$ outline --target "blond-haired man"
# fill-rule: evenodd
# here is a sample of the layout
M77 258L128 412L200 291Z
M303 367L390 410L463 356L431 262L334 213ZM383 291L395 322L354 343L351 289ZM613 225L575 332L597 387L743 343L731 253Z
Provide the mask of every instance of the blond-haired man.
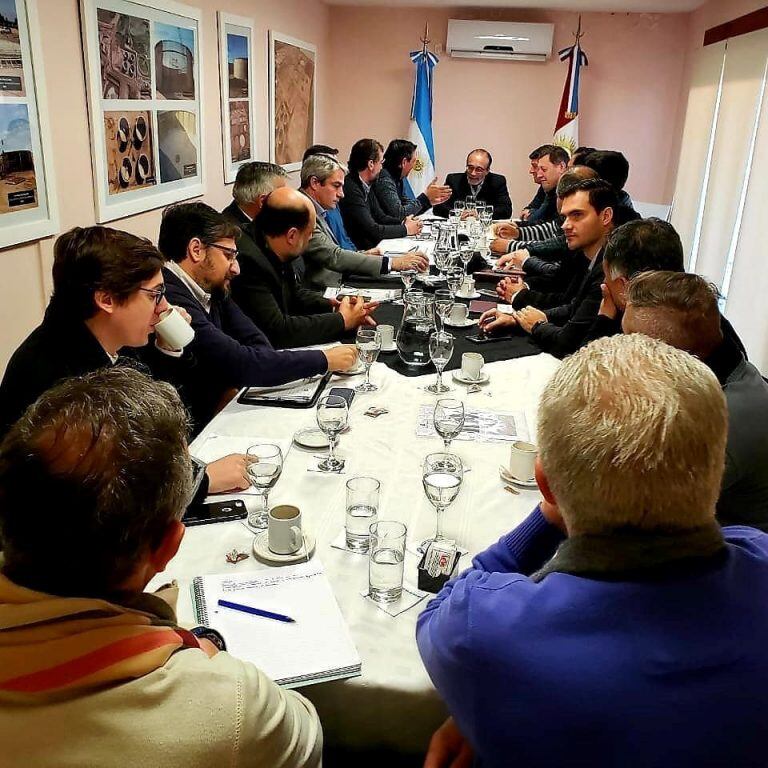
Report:
M742 766L763 764L768 678L765 649L768 638L768 536L752 528L719 528L714 519L723 466L727 426L726 403L715 375L694 357L640 334L600 339L564 361L542 395L539 414L537 481L545 500L521 525L474 559L472 567L444 588L418 619L417 640L426 668L453 716L434 737L426 765L468 765L472 749L483 767L518 766Z
M637 275L629 284L626 309L622 322L625 333L643 333L691 353L703 361L718 378L727 402L729 422L725 469L717 510L717 519L724 525L750 525L768 532L768 386L757 368L746 360L734 334L723 334L723 327L731 327L720 314L716 289L700 276L668 271L656 271Z

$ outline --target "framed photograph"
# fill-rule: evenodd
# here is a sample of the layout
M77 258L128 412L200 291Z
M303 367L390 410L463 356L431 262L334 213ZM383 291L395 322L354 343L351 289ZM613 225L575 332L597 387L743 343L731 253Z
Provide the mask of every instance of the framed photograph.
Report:
M306 148L314 143L315 130L317 51L315 45L270 31L269 36L269 70L271 134L270 139L270 160L290 171L300 170L303 154Z
M51 235L58 231L58 217L54 191L54 176L42 64L42 52L37 25L30 25L29 20L37 17L36 0L0 0L0 248Z
M202 115L201 11L171 0L80 0L97 220L101 224L204 194Z
M253 44L254 31L253 20L219 11L218 15L223 157L225 184L234 182L239 166L255 159L256 147L254 104L254 67Z

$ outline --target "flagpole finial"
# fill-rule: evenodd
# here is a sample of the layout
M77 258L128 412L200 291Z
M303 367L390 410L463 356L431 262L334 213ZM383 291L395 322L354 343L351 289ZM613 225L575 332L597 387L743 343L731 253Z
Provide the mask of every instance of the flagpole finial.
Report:
M425 23L424 35L420 40L423 45L423 52L426 53L428 49L428 44L431 42L429 38L429 29L428 20Z
M585 33L582 32L582 16L583 15L579 14L578 18L578 22L577 31L573 34L575 34L575 42L578 44Z

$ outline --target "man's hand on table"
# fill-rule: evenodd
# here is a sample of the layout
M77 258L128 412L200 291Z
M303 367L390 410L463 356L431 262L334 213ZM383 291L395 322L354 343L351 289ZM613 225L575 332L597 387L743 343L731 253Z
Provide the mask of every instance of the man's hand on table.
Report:
M516 313L517 324L527 333L530 333L535 325L540 322L547 322L547 316L540 310L530 306L527 306Z
M479 327L485 333L492 333L499 330L513 327L518 324L515 316L511 314L501 312L495 308L483 313L479 319Z
M374 302L365 302L361 296L345 296L338 304L337 311L343 316L345 330L351 330L363 325L376 325L375 320L371 317L370 313L378 307L378 303Z
M517 276L515 277L508 277L503 279L497 284L496 289L497 294L506 301L511 303L515 295L527 287L524 282Z
M396 256L391 258L390 264L391 270L400 271L412 269L422 272L428 269L429 263L425 254L417 251L405 254L401 256Z
M373 247L375 248L368 249L362 252L369 255L377 256L381 256L382 252L380 248L378 247Z
M511 240L497 237L491 241L490 248L491 252L495 254L507 254L510 244Z
M514 240L519 239L519 227L514 222L501 222L493 225L493 232L498 238L502 238L510 240Z
M408 236L419 234L422 230L423 225L422 221L418 220L413 216L407 216L403 223L405 225L406 231Z
M209 480L209 494L248 489L251 484L248 478L246 467L246 456L242 454L231 454L209 464L205 467Z
M457 727L453 718L448 718L432 736L428 749L423 768L471 768L474 757L472 749Z
M506 253L499 258L496 265L496 269L505 268L511 268L522 269L525 262L530 256L528 249L520 249L510 253Z
M354 367L357 362L357 351L355 345L339 345L324 350L329 371L345 371Z

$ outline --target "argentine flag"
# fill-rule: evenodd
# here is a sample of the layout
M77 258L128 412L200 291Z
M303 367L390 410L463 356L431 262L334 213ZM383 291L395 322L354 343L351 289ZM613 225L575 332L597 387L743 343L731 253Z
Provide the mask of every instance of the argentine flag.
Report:
M409 140L416 144L416 162L408 177L403 181L406 192L410 191L414 198L424 191L435 177L435 156L432 126L432 92L433 70L439 59L425 48L420 51L411 52L410 58L416 65L416 75L411 110Z

